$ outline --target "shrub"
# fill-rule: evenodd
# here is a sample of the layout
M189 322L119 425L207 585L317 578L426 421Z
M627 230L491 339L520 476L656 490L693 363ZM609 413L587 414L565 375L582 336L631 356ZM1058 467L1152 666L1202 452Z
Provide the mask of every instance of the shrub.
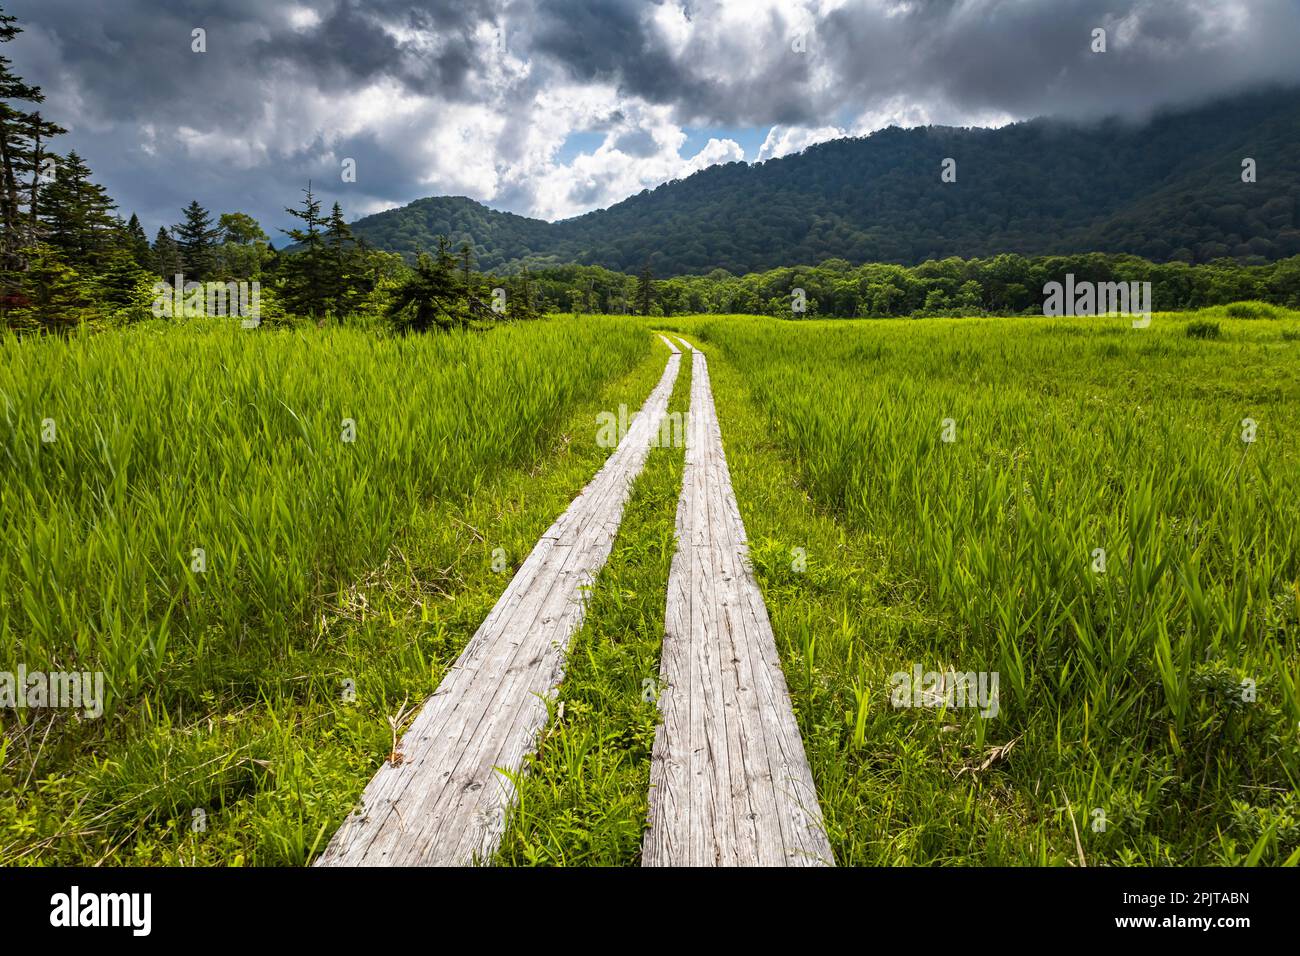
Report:
M1267 303L1259 301L1242 301L1231 303L1225 307L1224 311L1227 317L1241 319L1270 318L1276 318L1277 314L1276 308Z

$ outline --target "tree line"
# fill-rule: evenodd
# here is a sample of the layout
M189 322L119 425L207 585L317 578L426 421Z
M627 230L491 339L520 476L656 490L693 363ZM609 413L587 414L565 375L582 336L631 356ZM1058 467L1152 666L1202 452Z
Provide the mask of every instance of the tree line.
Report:
M1230 258L1197 265L1181 262L1155 262L1132 255L1089 253L1084 254L1031 257L1009 254L967 259L955 257L927 261L912 267L883 263L855 265L841 258L829 259L817 266L780 268L737 276L719 268L704 276L679 276L655 280L647 264L636 276L595 266L569 265L540 269L533 274L540 306L546 312L625 313L669 316L683 314L759 314L790 317L904 317L1042 314L1044 285L1064 281L1067 274L1092 282L1151 282L1153 308L1159 311L1189 310L1250 299L1300 309L1300 256L1252 266ZM793 307L802 298L802 312Z

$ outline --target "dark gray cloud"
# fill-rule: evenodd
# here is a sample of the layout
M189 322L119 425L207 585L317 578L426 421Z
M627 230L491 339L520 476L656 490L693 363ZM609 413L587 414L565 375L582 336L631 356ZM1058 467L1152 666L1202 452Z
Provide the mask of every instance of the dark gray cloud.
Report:
M533 51L562 63L570 75L580 80L614 82L629 93L657 103L681 103L705 100L713 94L713 84L695 74L689 62L673 56L645 13L655 5L639 0L542 0L538 3Z
M288 34L274 33L256 43L252 60L267 63L290 63L313 75L321 85L366 82L387 76L397 78L416 92L436 91L441 96L455 99L467 93L466 83L475 64L473 33L482 24L495 22L492 5L482 0L434 0L417 7L408 2L345 0L322 12L320 22L308 30ZM403 32L421 40L402 37Z
M352 215L438 193L466 194L524 214L566 214L609 202L692 169L692 157L676 154L682 128L775 128L770 141L791 149L839 131L863 132L889 121L975 123L1050 114L1084 119L1112 113L1138 117L1165 105L1185 104L1271 82L1300 83L1300 1L1278 0L863 0L841 4L813 0L217 0L10 0L3 4L28 30L4 50L20 73L47 90L46 114L71 130L62 147L80 150L126 212L138 211L151 227L175 221L183 204L195 196L215 210L243 209L276 227L308 178ZM581 131L605 133L604 146L576 158L558 158L566 135ZM190 31L198 26L207 31L207 54L190 52ZM340 182L342 159L357 161L358 183ZM1091 30L1107 30L1107 53L1090 52ZM708 157L734 158L736 148L717 144Z
M847 3L820 14L817 4L738 4L743 16L727 23L722 11L737 4L695 2L687 5L693 30L686 46L671 52L671 42L652 29L654 5L637 0L547 0L540 4L537 48L559 59L574 77L610 79L627 94L676 105L684 118L728 126L786 124L822 125L855 106L868 107L904 95L925 104L1029 116L1047 113L1069 117L1143 113L1167 104L1186 103L1268 81L1300 82L1300 4L1293 0L887 0ZM1098 55L1089 48L1094 27L1107 30L1107 53ZM791 49L801 35L806 54Z

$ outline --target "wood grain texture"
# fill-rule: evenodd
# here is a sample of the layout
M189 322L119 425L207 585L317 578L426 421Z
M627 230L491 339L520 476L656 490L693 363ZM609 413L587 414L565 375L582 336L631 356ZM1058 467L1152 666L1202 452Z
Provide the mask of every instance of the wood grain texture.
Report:
M694 348L686 461L676 520L677 549L670 570L660 674L660 724L657 728L652 755L648 829L643 842L642 863L646 866L689 866L834 865L813 780L791 705L766 608L749 565L747 539L730 480L704 353Z
M359 810L348 816L315 864L319 866L384 865L463 865L488 859L497 849L516 792L505 772L519 774L547 719L547 701L562 681L566 649L583 619L588 589L610 553L634 479L640 473L669 402L681 359L677 346L663 338L671 351L663 376L601 470L540 539L498 601L400 741L401 764L384 763L364 790Z

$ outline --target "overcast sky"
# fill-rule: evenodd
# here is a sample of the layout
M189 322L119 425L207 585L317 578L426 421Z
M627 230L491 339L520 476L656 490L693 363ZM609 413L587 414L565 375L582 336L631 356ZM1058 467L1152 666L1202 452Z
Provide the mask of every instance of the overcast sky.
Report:
M177 221L182 204L195 197L215 212L248 211L272 231L309 177L327 202L340 199L349 219L434 194L467 195L496 208L552 220L582 213L720 161L768 159L837 136L863 134L890 124L993 125L1044 114L1084 119L1115 113L1136 116L1269 82L1300 83L1300 0L696 0L98 0L0 0L26 31L3 49L24 79L45 87L45 115L71 130L61 147L79 150L126 214L137 212L150 230ZM1092 30L1107 29L1107 53L1091 52ZM356 160L357 182L343 183L340 168L347 157ZM206 30L206 53L191 51L195 28Z

